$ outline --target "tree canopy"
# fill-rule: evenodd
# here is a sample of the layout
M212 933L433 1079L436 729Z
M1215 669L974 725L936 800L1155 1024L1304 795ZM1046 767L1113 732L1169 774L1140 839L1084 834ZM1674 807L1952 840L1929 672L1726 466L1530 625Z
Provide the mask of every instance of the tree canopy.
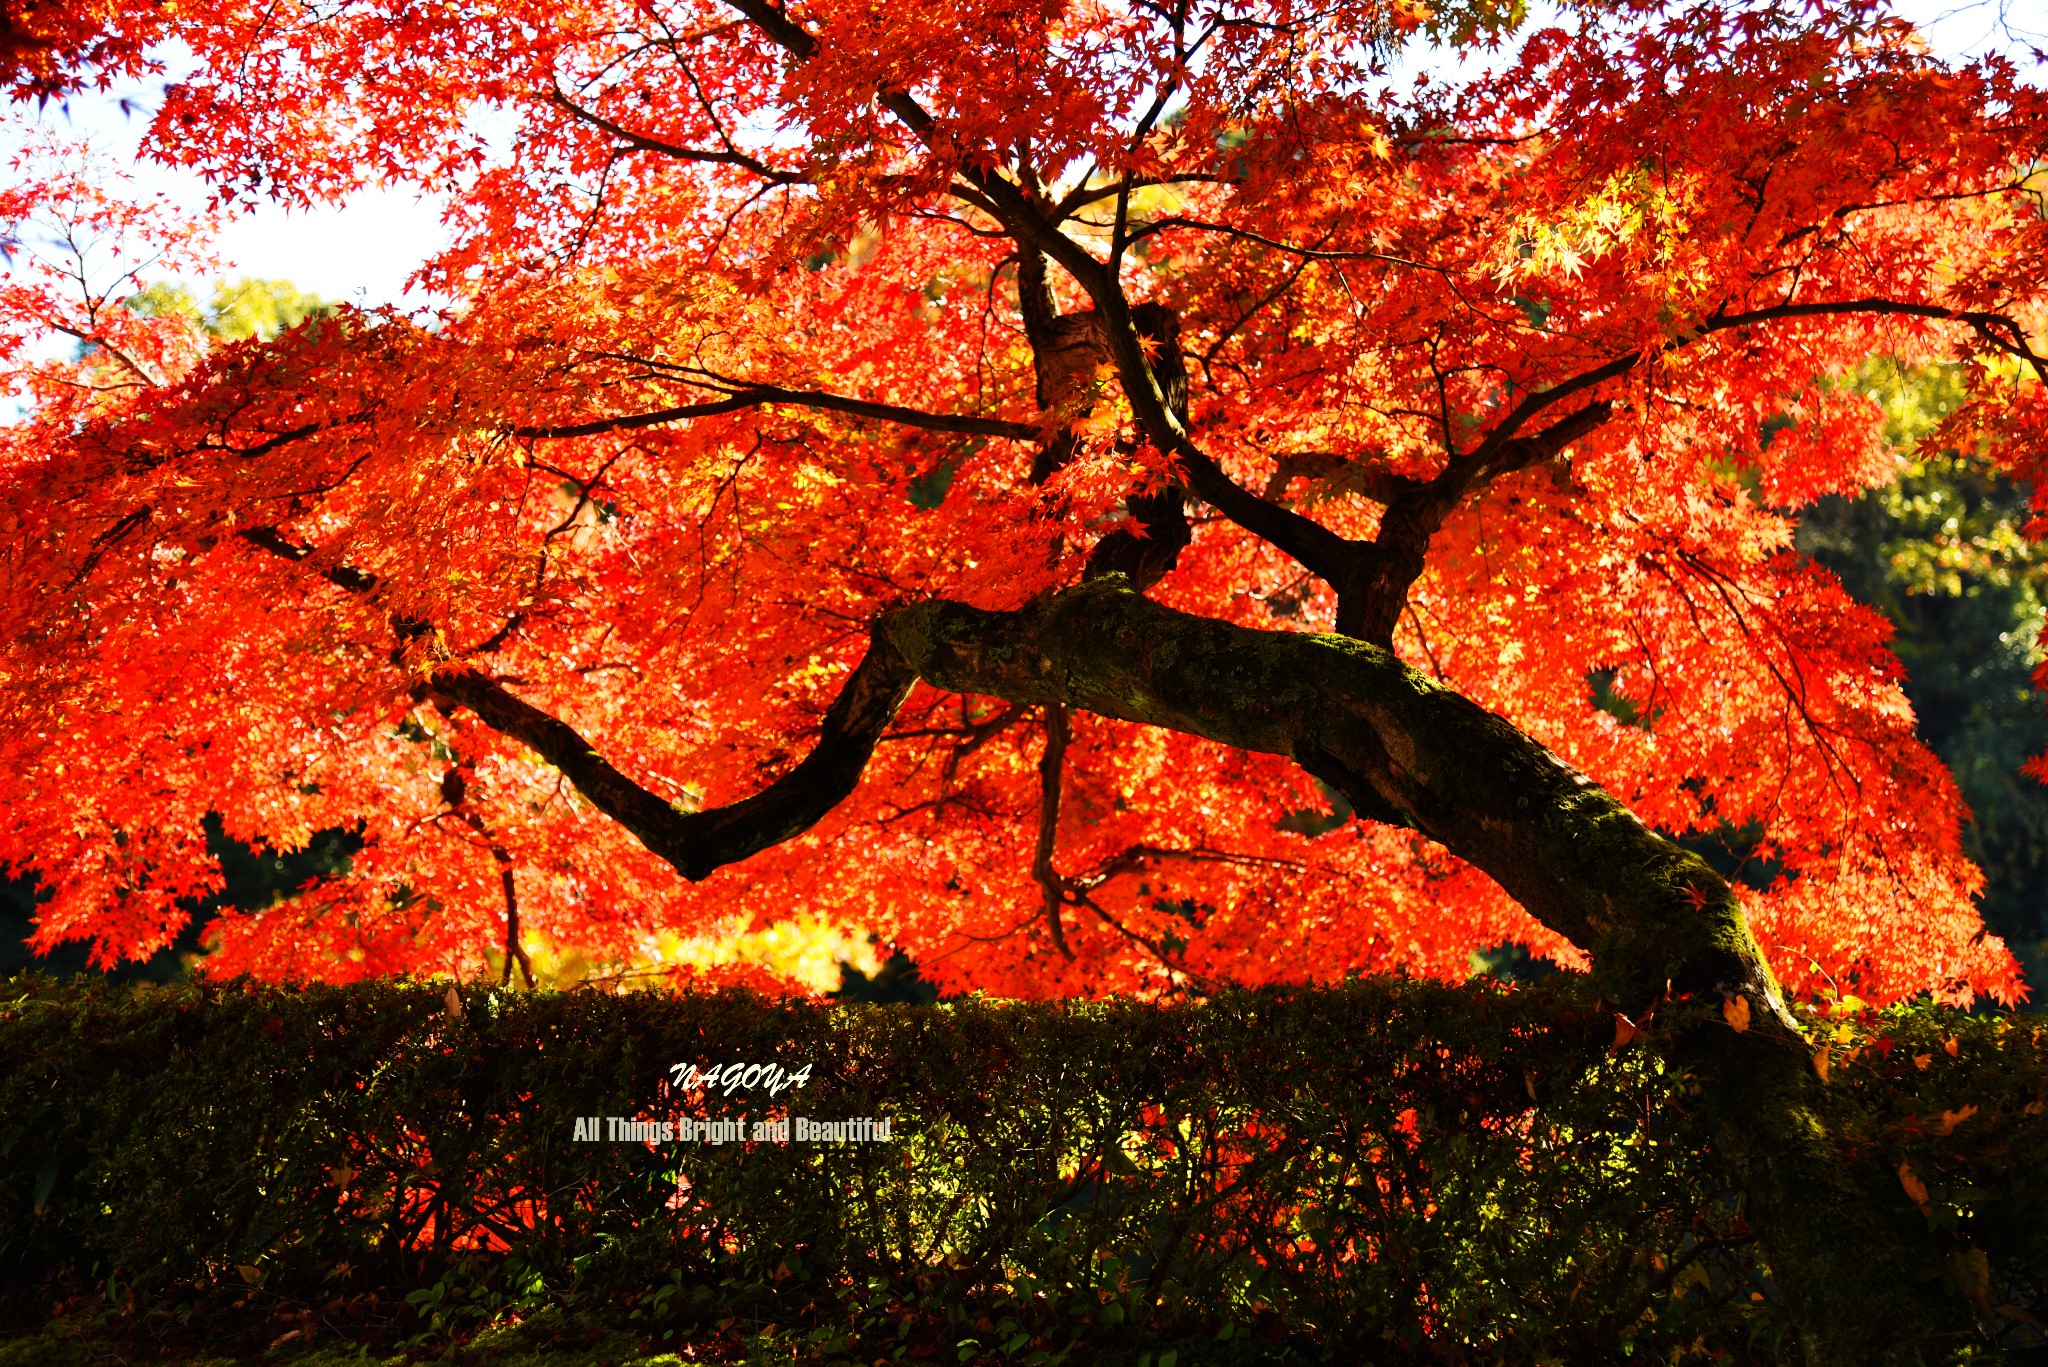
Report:
M197 235L50 147L19 165L3 206L20 245L4 302L27 419L6 431L6 861L51 883L42 939L91 938L102 958L150 953L219 878L201 824L289 850L323 827L363 831L349 877L291 905L221 917L218 967L317 976L474 967L504 941L508 901L528 934L614 953L733 909L819 908L912 946L939 981L1032 994L1463 968L1472 948L1512 939L1571 964L1596 948L1411 804L1358 788L1312 745L1077 686L998 689L991 669L897 669L890 625L910 611L1036 612L1115 582L1193 619L1300 641L1335 630L1502 717L1660 832L1747 827L1773 875L1739 896L1774 971L1795 990L2015 995L2012 957L1979 927L1954 782L1915 734L1883 620L1792 547L1802 506L1894 478L1881 405L1854 378L1872 352L1949 368L1946 431L2024 475L2039 446L2043 102L2005 62L1943 63L1877 6L1580 6L1538 31L1495 11L1286 5L972 6L940 16L761 4L420 6L356 2L311 11L236 6L75 21L88 59L176 35L200 63L157 112L149 146L238 196L309 202L382 178L449 190L454 239L425 277L455 303L434 316L337 309L269 340L233 341L94 273L196 250ZM1388 82L1385 55L1420 33L1500 45L1471 79ZM53 328L87 343L78 359L32 361L21 343ZM56 44L16 79L47 94ZM1368 821L1326 821L1337 788Z

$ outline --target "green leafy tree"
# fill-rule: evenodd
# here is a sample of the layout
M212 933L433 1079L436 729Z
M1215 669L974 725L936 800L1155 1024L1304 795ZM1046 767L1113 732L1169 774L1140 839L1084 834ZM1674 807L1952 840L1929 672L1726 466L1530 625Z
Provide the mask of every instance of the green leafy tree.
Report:
M214 340L235 341L253 337L269 340L307 320L330 312L334 303L298 289L291 281L245 278L216 281L204 302L187 286L162 281L146 287L127 301L128 307L147 316L185 315Z
M1964 831L1968 855L1984 869L1983 915L1989 929L2004 936L2022 960L2038 1006L2048 979L2048 789L2021 771L2028 758L2048 751L2048 713L2034 687L2048 581L2042 548L2023 535L2031 513L2028 490L1994 469L1980 453L1955 444L1945 426L1963 401L1963 381L1951 368L1909 369L1882 358L1867 365L1856 383L1887 410L1886 436L1901 455L1899 480L1851 500L1832 496L1803 517L1799 547L1839 576L1854 597L1880 608L1898 629L1892 645L1907 672L1905 687L1923 736L1955 775L1974 817Z

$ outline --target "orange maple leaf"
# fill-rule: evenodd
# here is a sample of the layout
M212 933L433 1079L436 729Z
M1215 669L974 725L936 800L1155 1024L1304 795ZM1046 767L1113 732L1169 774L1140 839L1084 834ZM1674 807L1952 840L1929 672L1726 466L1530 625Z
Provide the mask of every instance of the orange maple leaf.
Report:
M1745 996L1738 994L1723 1001L1722 1014L1725 1022L1735 1031L1741 1032L1749 1030L1751 1019L1751 1009L1749 1001Z

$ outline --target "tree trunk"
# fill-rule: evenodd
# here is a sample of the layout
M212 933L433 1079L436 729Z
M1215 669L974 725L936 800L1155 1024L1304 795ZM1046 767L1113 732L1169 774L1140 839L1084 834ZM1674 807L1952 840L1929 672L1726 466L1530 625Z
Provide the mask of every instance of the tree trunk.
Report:
M1650 830L1622 804L1506 721L1408 667L1386 648L1346 636L1260 631L1178 612L1145 599L1115 573L1008 613L934 601L892 610L874 625L870 650L828 713L814 752L769 789L720 809L683 812L630 780L571 728L467 667L438 672L423 689L469 707L552 762L594 803L693 880L806 830L853 790L877 742L917 677L944 689L1097 714L1185 732L1239 748L1290 757L1343 792L1360 815L1418 830L1490 875L1540 921L1588 952L1602 996L1639 1022L1659 1013L1658 1047L1699 1081L1720 1148L1745 1194L1745 1205L1813 1367L1919 1362L1940 1329L1970 1330L1959 1299L1943 1299L1915 1275L1933 1257L1888 1173L1856 1171L1844 1154L1842 1109L1813 1070L1809 1048L1787 1010L1731 888L1701 860Z
M1181 613L1146 600L1112 577L1005 614L936 601L899 610L878 631L907 666L934 686L1022 703L1059 704L1197 735L1244 749L1287 756L1342 791L1362 815L1415 828L1492 876L1536 918L1590 953L1601 994L1638 1020L1667 1000L1661 1047L1699 1079L1723 1153L1734 1169L1780 1290L1815 1365L1915 1361L1939 1319L1951 1318L1916 1277L1912 1229L1887 1213L1905 1205L1845 1160L1834 1106L1728 885L1703 861L1647 828L1621 803L1518 729L1372 644L1340 636L1258 631Z

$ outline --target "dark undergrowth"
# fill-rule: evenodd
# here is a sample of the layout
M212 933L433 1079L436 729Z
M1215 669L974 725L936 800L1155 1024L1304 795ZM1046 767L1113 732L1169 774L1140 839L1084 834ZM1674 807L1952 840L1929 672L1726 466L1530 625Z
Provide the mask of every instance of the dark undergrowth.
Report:
M1770 1276L1712 1146L1699 1090L1567 977L1533 988L1377 980L1186 1002L850 1006L752 997L516 993L415 982L297 989L244 983L117 987L21 977L0 994L0 1363L175 1362L931 1363L1183 1367L1248 1363L1798 1363ZM2048 1022L1920 1008L1815 1014L1813 1040L1870 1185L1920 1241L1953 1310L1950 1337L1926 1346L1928 1361L2033 1362L2048 1275ZM628 1138L610 1131L619 1120L673 1128Z

